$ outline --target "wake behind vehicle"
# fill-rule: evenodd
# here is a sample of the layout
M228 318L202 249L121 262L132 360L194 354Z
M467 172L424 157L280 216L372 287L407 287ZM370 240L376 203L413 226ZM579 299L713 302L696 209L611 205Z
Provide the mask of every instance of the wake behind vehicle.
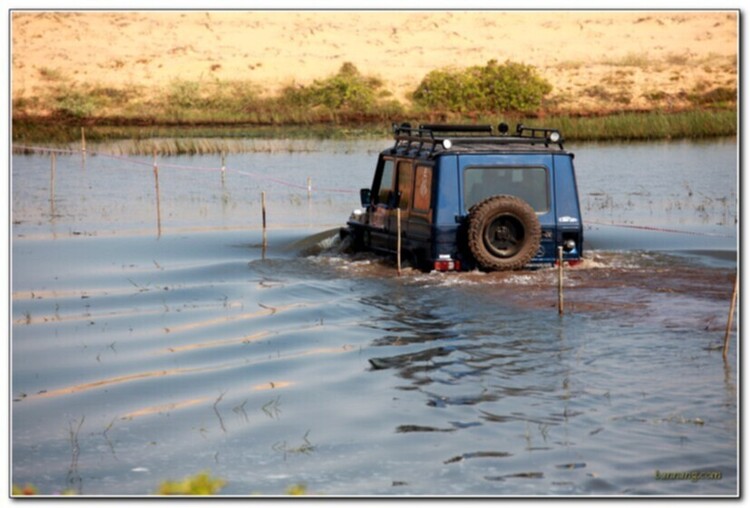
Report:
M519 124L511 135L507 124L500 124L495 133L491 125L456 125L428 124L413 128L408 123L393 127L395 144L379 154L372 185L360 191L362 208L354 211L340 235L350 238L352 248L394 254L400 243L402 256L423 270L470 270L499 271L554 264L558 258L558 247L562 248L564 262L578 262L583 254L583 230L572 153L565 151L561 134L555 129L526 127Z

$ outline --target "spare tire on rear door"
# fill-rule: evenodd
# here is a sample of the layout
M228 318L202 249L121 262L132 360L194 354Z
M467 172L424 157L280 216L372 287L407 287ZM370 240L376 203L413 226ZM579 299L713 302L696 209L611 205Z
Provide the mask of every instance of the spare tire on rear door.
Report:
M540 247L541 229L536 213L528 203L518 197L506 195L498 195L484 200L474 206L470 211L468 221L468 248L483 270L496 271L521 269L531 261Z

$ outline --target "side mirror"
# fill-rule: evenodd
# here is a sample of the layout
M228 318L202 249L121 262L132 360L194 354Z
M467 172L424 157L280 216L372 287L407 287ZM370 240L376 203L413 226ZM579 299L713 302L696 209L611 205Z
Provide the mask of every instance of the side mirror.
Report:
M360 200L363 208L364 207L368 207L371 203L371 193L370 189L366 188L362 188L364 189L360 189Z

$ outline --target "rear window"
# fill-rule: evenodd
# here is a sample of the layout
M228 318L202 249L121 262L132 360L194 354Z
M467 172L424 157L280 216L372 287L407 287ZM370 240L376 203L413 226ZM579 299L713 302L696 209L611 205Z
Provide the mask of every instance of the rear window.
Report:
M501 194L516 196L524 200L537 212L545 212L549 210L548 176L547 168L541 167L505 167L481 167L467 168L464 172L464 196L465 206L467 210L476 204L489 197Z

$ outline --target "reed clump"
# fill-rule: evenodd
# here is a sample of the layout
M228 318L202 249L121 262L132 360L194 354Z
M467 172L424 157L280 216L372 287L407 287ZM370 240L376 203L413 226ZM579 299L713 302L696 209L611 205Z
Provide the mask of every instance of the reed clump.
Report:
M737 132L737 114L732 111L716 111L696 110L677 113L656 112L644 113L622 113L600 117L579 118L568 116L561 116L549 120L550 125L554 125L563 132L567 140L586 141L608 141L617 140L622 141L676 139L697 139L722 136L734 136Z

